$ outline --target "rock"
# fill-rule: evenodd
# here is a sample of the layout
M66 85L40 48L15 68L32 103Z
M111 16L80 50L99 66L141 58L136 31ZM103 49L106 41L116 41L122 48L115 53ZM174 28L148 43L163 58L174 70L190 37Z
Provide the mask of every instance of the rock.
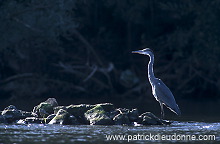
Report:
M123 108L117 108L116 111L120 112L118 113L123 113L128 114L129 113L129 109Z
M86 112L90 109L94 108L96 106L94 105L84 104L80 104L78 105L70 105L66 107L67 112L68 112L73 115L76 116L83 116L85 112Z
M37 117L37 115L35 113L23 111L22 110L18 110L14 105L11 105L7 107L1 112L3 113L1 113L7 123L12 123L17 121L21 119L24 119L28 117Z
M0 123L6 123L6 122L5 118L1 115L0 116Z
M80 122L82 124L88 124L88 122L85 118L84 113L88 111L88 110L93 108L96 106L94 105L84 104L81 104L77 105L70 105L66 107L67 113L68 111L71 115L75 116L79 123Z
M54 107L58 106L58 104L55 98L49 98L44 102L52 105L52 107Z
M17 121L17 124L27 124L24 119L21 119Z
M38 117L38 115L37 114L32 112L20 111L22 115L23 118L32 117Z
M57 112L56 116L47 124L54 124L69 125L73 125L78 124L78 123L75 117L69 114L66 110L61 109Z
M61 109L62 109L66 110L67 108L66 107L68 106L57 106L53 108L54 110L54 114L55 114Z
M97 106L89 110L84 114L86 119L89 121L90 125L112 125L113 123L112 119L110 119L107 115L107 114L102 107L103 106L98 105Z
M133 122L138 120L139 114L138 110L136 109L128 110L130 109L123 108L119 108L114 111L110 113L110 117L114 116L113 117L113 119L116 115L121 114L126 114L129 119L130 122Z
M46 119L46 123L49 123L56 115L57 114L53 114L49 115Z
M71 115L70 114L69 120L71 125L76 125L80 124L77 120L75 116Z
M57 106L58 106L58 104L55 98L49 98L44 102L42 102L38 105L34 107L33 112L34 113L35 113L39 116L43 117L47 117L49 115L53 113L53 108Z
M51 114L53 113L53 109L52 105L44 102L41 103L37 106L34 107L33 112L37 114L37 115L42 117L46 117Z
M15 121L20 119L23 118L21 111L16 108L15 106L11 105L7 107L1 112L3 113L1 113L4 118L5 119L7 123L11 123L15 122Z
M132 109L131 112L130 110L128 114L127 114L130 121L133 122L138 120L139 114L138 110L136 109Z
M20 119L17 123L18 124L40 124L45 123L45 119L43 118L32 117L28 117L24 119Z
M173 122L172 121L166 120L162 120L163 124L165 125L169 125Z
M4 111L7 110L18 110L14 105L10 105L4 109ZM3 111L2 110L2 112L3 112Z
M160 119L150 112L146 112L144 113L139 116L139 120L138 123L145 125L161 125L168 124L166 123L162 120Z
M116 115L120 114L120 112L116 110L109 112L108 115L110 119L113 119Z
M113 118L113 122L114 121L116 125L130 125L131 124L127 115L128 114L122 113L121 113L117 115Z
M54 113L56 114L60 109L64 109L65 110L72 115L76 117L77 121L81 123L82 124L88 124L88 122L85 118L84 113L93 108L97 106L102 106L102 107L106 112L110 112L114 110L114 105L110 103L103 103L99 104L93 105L88 104L84 104L74 105L73 104L68 106L60 106L54 107Z
M105 110L103 111L110 112L115 110L115 109L113 104L111 103L103 103L99 104L96 104L96 106L103 106L101 107Z
M32 124L40 124L45 123L45 119L43 118L32 117L28 117L24 119L26 120L25 121L29 124L31 123Z
M116 125L130 125L131 123L132 122L137 121L139 117L138 110L136 109L128 110L130 109L123 108L119 108L115 110L116 115L117 114L113 119Z
M135 126L143 126L143 125L136 122L132 122L132 125Z

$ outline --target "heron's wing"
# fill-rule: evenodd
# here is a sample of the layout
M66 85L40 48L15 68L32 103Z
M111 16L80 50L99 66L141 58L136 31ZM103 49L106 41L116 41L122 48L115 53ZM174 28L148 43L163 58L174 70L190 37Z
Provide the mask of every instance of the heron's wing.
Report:
M154 85L153 92L156 98L171 110L177 114L180 115L181 113L179 108L171 91L170 90L160 79L156 78L155 80L154 78Z

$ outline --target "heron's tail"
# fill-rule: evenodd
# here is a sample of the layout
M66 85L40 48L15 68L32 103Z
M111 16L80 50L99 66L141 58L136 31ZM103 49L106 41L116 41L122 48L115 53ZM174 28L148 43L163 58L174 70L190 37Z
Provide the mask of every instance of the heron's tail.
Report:
M175 113L180 116L181 114L181 112L178 105L176 103L176 107L173 109L174 113Z
M166 105L171 111L180 116L181 114L181 112L178 105L176 104L174 104L176 105L171 107Z

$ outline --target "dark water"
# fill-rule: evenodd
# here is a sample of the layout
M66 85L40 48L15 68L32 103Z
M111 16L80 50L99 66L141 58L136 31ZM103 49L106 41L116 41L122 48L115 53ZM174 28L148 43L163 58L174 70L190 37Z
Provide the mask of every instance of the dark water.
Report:
M39 125L35 124L23 125L0 125L0 143L6 143L14 144L18 143L33 144L43 144L41 143L49 144L62 143L60 144L77 143L94 143L98 144L107 143L128 143L128 139L133 138L129 143L152 143L152 142L160 144L161 143L182 143L186 144L189 143L193 143L204 144L211 143L215 144L220 143L220 123L215 123L193 122L175 122L168 126L118 126L90 126L86 125L76 126L47 125ZM110 136L111 135L120 135L125 136L126 140L107 140L106 136ZM203 141L195 140L186 140L188 139L177 140L184 137L185 134L185 138L194 135L197 139L201 134L202 138L208 139ZM162 135L172 138L173 139L163 141L156 138L162 137ZM215 140L210 140L207 135L215 135ZM150 139L149 135L157 135L157 137L155 136Z

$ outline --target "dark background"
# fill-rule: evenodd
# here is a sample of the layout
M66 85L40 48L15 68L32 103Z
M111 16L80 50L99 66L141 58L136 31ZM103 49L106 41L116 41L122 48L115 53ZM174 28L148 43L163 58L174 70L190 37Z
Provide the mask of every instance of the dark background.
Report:
M172 91L183 114L182 119L198 120L219 119L220 99L220 79L220 0L209 1L205 0L166 0L86 0L1 0L0 5L0 101L0 109L12 104L21 109L31 111L34 106L50 97L55 97L60 105L87 103L93 104L104 102L112 102L116 107L137 108L142 112L150 111L159 116L160 112L159 104L152 95L150 85L147 78L147 64L150 59L146 56L131 53L131 51L149 47L155 52L155 77L161 78ZM167 118L179 118L174 114L166 109Z

